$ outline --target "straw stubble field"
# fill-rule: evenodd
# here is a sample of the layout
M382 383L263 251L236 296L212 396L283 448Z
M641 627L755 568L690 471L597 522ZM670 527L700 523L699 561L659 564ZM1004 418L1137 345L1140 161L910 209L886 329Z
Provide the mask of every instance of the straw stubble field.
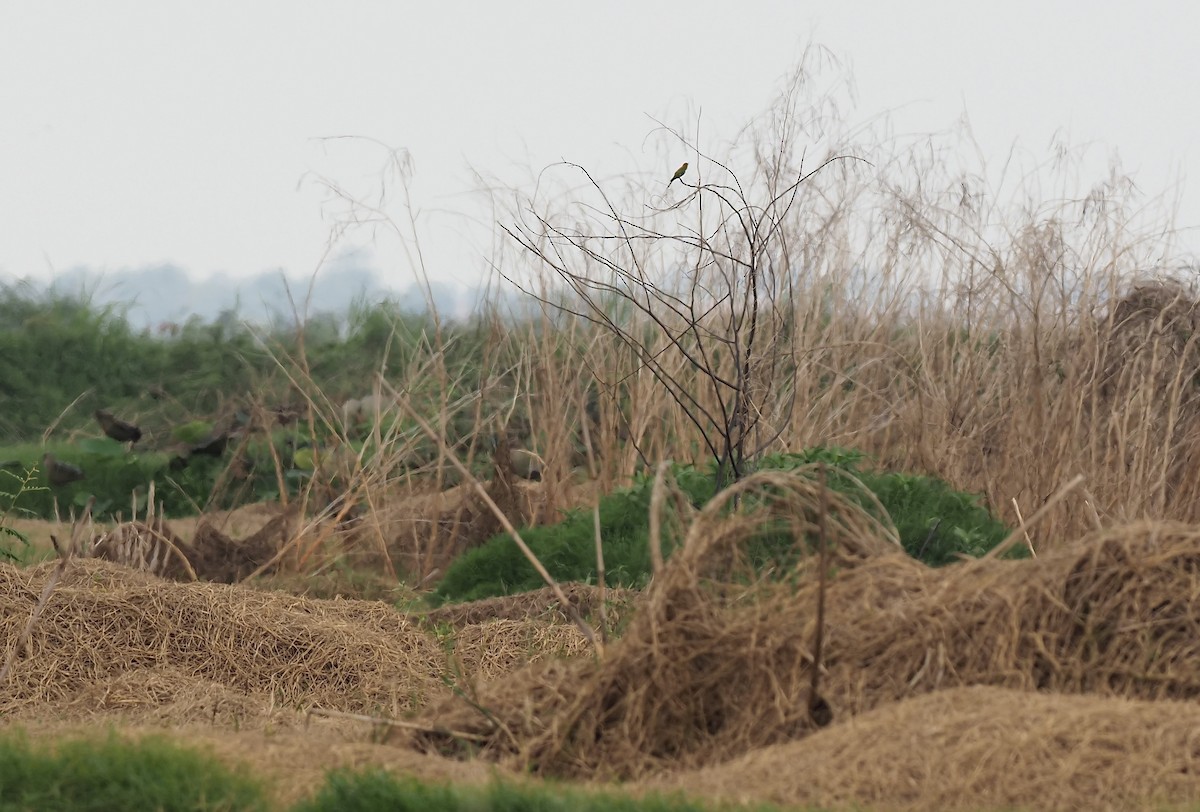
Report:
M550 590L427 612L402 612L380 601L314 599L244 586L166 581L103 561L76 558L63 568L28 639L17 650L0 701L4 723L47 737L114 726L129 737L167 731L267 775L283 801L311 792L329 767L375 765L436 780L483 782L498 774L519 781L561 777L590 786L621 780L631 791L678 790L714 799L894 809L1137 809L1200 801L1200 677L1195 596L1200 594L1200 531L1183 524L1142 521L1100 530L1029 561L980 560L933 570L899 552L886 527L803 476L765 472L737 487L770 498L715 502L694 518L683 546L644 592L608 596L620 634L597 651L557 607ZM819 687L832 721L809 714L818 590L816 558L795 560L786 578L750 558L755 528L783 520L801 535L821 510L831 550ZM0 627L10 653L59 564L50 562L29 568L0 567ZM585 618L597 619L597 590L576 584L569 598Z

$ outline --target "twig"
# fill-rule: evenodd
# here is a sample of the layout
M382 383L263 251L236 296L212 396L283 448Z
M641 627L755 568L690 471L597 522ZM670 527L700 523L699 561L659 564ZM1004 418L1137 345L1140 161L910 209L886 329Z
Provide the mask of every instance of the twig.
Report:
M1002 542L976 561L993 560L1009 550L1016 542L1020 540L1027 527L1033 525L1045 515L1074 489L1085 481L1084 475L1078 474L1057 492L1040 508L1036 511L1022 527L1015 530Z
M32 632L72 557L72 553L77 547L78 537L85 521L90 519L96 496L91 496L88 501L83 513L73 526L71 539L65 551L59 545L56 538L52 537L52 542L59 555L58 563L51 573L23 630L6 657L3 667L0 667L0 684L4 683L10 673L18 652L27 645Z
M593 509L593 518L595 545L597 564L597 576L600 625L600 634L603 642L607 643L607 631L608 625L607 620L605 566L602 544L599 504L598 500Z
M823 651L829 558L827 527L827 515L828 505L825 463L818 463L818 473L820 489L818 515L819 557L817 621L814 637L810 692L808 699L808 709L810 720L819 727L825 727L832 722L832 710L827 701L818 693Z
M1037 557L1033 544L1028 532L1018 503L1015 497L1011 500L1018 519L1018 527L1022 530L1024 539L1031 554L1035 558Z
M50 575L42 591L38 602L30 616L22 632L7 656L4 664L0 671L0 684L4 683L9 674L18 652L27 644L33 629L48 602L51 595L55 589L70 559L67 555L60 555L57 565Z
M346 719L371 724L383 725L403 729L448 736L459 739L481 743L486 743L490 739L484 735L452 730L436 726L421 725L417 723L314 707L310 707L306 712L306 716L318 716L330 718Z
M93 393L94 389L90 388L76 397L69 405L65 407L55 419L50 424L43 433L42 438L43 447L49 440L49 438L66 415L83 399Z
M1089 509L1090 515L1096 530L1104 530L1103 524L1097 510L1095 498L1088 488L1084 487L1081 490L1084 497L1085 503Z
M665 475L669 465L666 461L661 461L657 468L651 494L649 524L649 549L652 567L652 575L658 578L664 566L661 538L661 512L665 491Z

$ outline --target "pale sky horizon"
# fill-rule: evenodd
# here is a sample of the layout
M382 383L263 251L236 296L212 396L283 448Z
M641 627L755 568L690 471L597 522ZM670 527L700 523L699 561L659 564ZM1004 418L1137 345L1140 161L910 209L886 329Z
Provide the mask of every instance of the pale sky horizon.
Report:
M299 278L321 267L332 233L322 176L364 197L377 191L386 154L375 142L408 151L414 172L410 188L426 265L435 280L468 285L484 273L494 233L480 206L473 168L521 186L547 165L566 159L612 175L672 171L646 143L656 121L687 128L703 110L702 136L718 142L765 110L809 43L827 48L852 72L858 96L852 123L890 111L897 132L935 133L966 117L989 161L1002 161L1012 146L1047 157L1055 135L1091 146L1097 180L1114 152L1145 194L1178 199L1179 227L1192 229L1187 245L1200 247L1200 190L1185 182L1200 165L1194 144L1200 118L1191 94L1200 84L1200 62L1192 41L1200 27L1200 7L1186 3L1018 2L985 5L935 0L904 4L877 2L647 2L478 4L216 0L205 4L72 1L0 6L0 280L44 279L82 265L101 273L171 262L198 279L221 273L244 279L278 267ZM407 284L413 259L394 236L360 227L333 244L333 254L367 247L385 281ZM394 196L387 211L403 219L403 199Z

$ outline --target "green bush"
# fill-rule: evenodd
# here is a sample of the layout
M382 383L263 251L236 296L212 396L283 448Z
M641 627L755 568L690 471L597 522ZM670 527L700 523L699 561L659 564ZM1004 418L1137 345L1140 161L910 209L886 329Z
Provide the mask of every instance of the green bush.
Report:
M907 553L931 566L940 566L959 560L961 556L977 557L996 547L1011 531L979 503L979 496L952 490L943 480L909 474L859 469L865 456L835 449L826 462L832 465L831 486L855 498L864 508L871 509L867 499L845 479L839 479L838 472L851 473L880 501L897 531ZM819 459L824 450L818 450L804 455L773 455L764 460L764 467L789 470ZM1020 550L1015 550L1013 556L1024 554Z
M61 742L52 747L33 746L23 735L9 732L0 738L0 812L35 810L39 812L109 812L113 810L157 810L161 812L213 810L265 810L269 808L262 785L243 771L230 770L211 756L179 746L165 739L149 738L131 743L112 734L106 739L75 739Z
M1010 532L970 495L957 492L939 480L915 475L860 470L864 456L844 449L815 448L799 454L772 455L763 459L758 469L789 470L823 460L829 467L829 486L856 499L867 511L878 511L849 478L852 474L875 495L896 527L906 552L935 567L954 561L959 554L977 556L996 546ZM605 497L600 501L600 521L607 581L611 586L643 586L650 574L648 514L653 480L645 475L632 487ZM455 560L433 594L436 601L465 601L528 591L545 585L508 535L501 534ZM589 511L571 511L559 524L521 530L522 537L553 577L560 581L594 581L596 576L593 517ZM714 496L715 478L711 471L698 471L690 466L676 466L675 479L696 508Z

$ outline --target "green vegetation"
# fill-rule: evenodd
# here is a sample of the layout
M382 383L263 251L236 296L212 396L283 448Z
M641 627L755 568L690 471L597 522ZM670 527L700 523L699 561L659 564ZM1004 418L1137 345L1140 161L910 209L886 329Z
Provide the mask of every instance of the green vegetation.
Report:
M906 552L931 566L940 566L959 560L961 556L980 557L1009 536L1010 529L999 521L981 504L979 496L953 490L948 484L935 478L895 472L884 472L862 467L865 456L857 452L840 450L816 449L802 454L773 455L764 459L761 468L787 470L820 460L830 464L830 485L843 493L852 495L865 508L871 509L868 500L838 472L852 473L882 504L896 529ZM1024 555L1023 550L1016 550L1013 555Z
M113 810L156 810L166 812L266 810L274 808L264 783L244 769L231 769L209 754L154 736L131 742L113 734L101 739L73 738L50 745L33 745L23 734L11 732L0 737L0 812L109 812ZM480 787L424 783L409 777L395 777L377 769L360 772L336 771L329 774L324 786L311 798L292 807L297 812L451 812L486 809L538 812L620 810L631 812L698 812L723 809L776 809L768 806L749 807L703 804L677 797L653 796L638 798L613 792L600 793L584 792L560 785L522 785L497 781Z
M34 474L32 470L24 469L19 472L0 468L0 560L7 560L17 562L25 560L24 554L30 552L31 546L29 539L10 525L10 518L18 512L17 503L23 499L42 490L34 481Z
M875 511L868 498L849 482L852 474L876 496L897 529L906 552L935 567L954 561L960 555L979 556L999 544L1010 531L979 504L977 497L952 490L946 483L927 477L862 469L863 455L847 450L817 448L798 454L780 454L763 458L758 469L791 470L820 460L829 464L829 487L851 496L864 508ZM601 498L599 508L607 581L610 585L643 586L651 573L648 518L653 479L644 475L631 487ZM457 559L448 569L434 596L440 601L465 601L532 590L545 585L507 534L501 534ZM594 520L590 511L572 511L558 524L521 530L522 537L557 581L595 581ZM702 472L691 466L675 466L675 481L694 506L700 507L714 495L716 479L710 468Z
M574 790L560 785L524 786L497 781L482 787L459 787L443 784L426 784L411 778L396 778L382 771L375 770L361 773L337 772L331 774L322 790L311 801L298 805L296 812L457 812L491 810L498 812L704 812L708 810L759 810L767 812L778 807L762 805L752 806L716 805L687 800L681 797L651 796L640 798L609 792L597 793Z
M0 739L0 812L35 809L39 812L109 812L113 810L158 810L162 812L210 810L269 810L263 786L244 772L231 770L209 755L179 747L165 739L149 738L131 743L114 735L102 740L75 739L61 742L52 748L35 746L22 736L10 733Z
M195 421L211 421L237 393L254 392L283 404L296 398L295 385L280 371L280 359L297 359L303 349L303 372L331 398L369 395L373 378L385 357L391 370L401 370L429 353L431 323L426 317L407 314L393 301L358 305L341 319L331 316L310 319L301 331L291 324L255 330L230 315L208 324L196 317L165 331L134 330L120 309L94 307L83 294L39 293L0 284L0 434L0 445L39 442L46 428L62 416L56 431L67 434L80 428L99 436L90 413L99 406L120 414L154 411L156 425L148 427L165 443L173 439L197 443L206 434ZM484 336L476 326L442 325L442 351L452 380L476 381Z
M0 471L17 474L39 469L17 502L6 482L0 482L0 509L46 519L81 508L95 495L94 515L103 520L130 514L135 492L144 496L152 479L167 516L191 515L206 506L223 508L279 498L278 459L285 466L284 486L297 491L311 471L312 444L332 444L334 429L327 421L343 399L367 396L384 358L393 371L415 366L430 353L429 319L403 313L393 301L355 307L343 318L323 317L310 320L301 331L290 325L256 331L230 315L208 325L197 318L156 333L134 330L119 309L94 307L84 295L38 294L22 288L0 286L0 461ZM245 424L252 406L301 410L306 401L297 388L328 397L316 419L256 431L240 450L239 476L217 489L241 440L235 432L221 458L192 455L185 466L171 464L189 449ZM475 326L442 326L443 359L447 369L447 391L435 393L439 402L452 402L479 384L482 335ZM133 450L103 436L91 413L101 407L137 423L145 435ZM50 489L41 466L45 452L84 471L85 479ZM415 398L432 397L440 382L422 380L407 387ZM414 437L416 426L401 425L398 431ZM357 454L363 443L351 444Z

